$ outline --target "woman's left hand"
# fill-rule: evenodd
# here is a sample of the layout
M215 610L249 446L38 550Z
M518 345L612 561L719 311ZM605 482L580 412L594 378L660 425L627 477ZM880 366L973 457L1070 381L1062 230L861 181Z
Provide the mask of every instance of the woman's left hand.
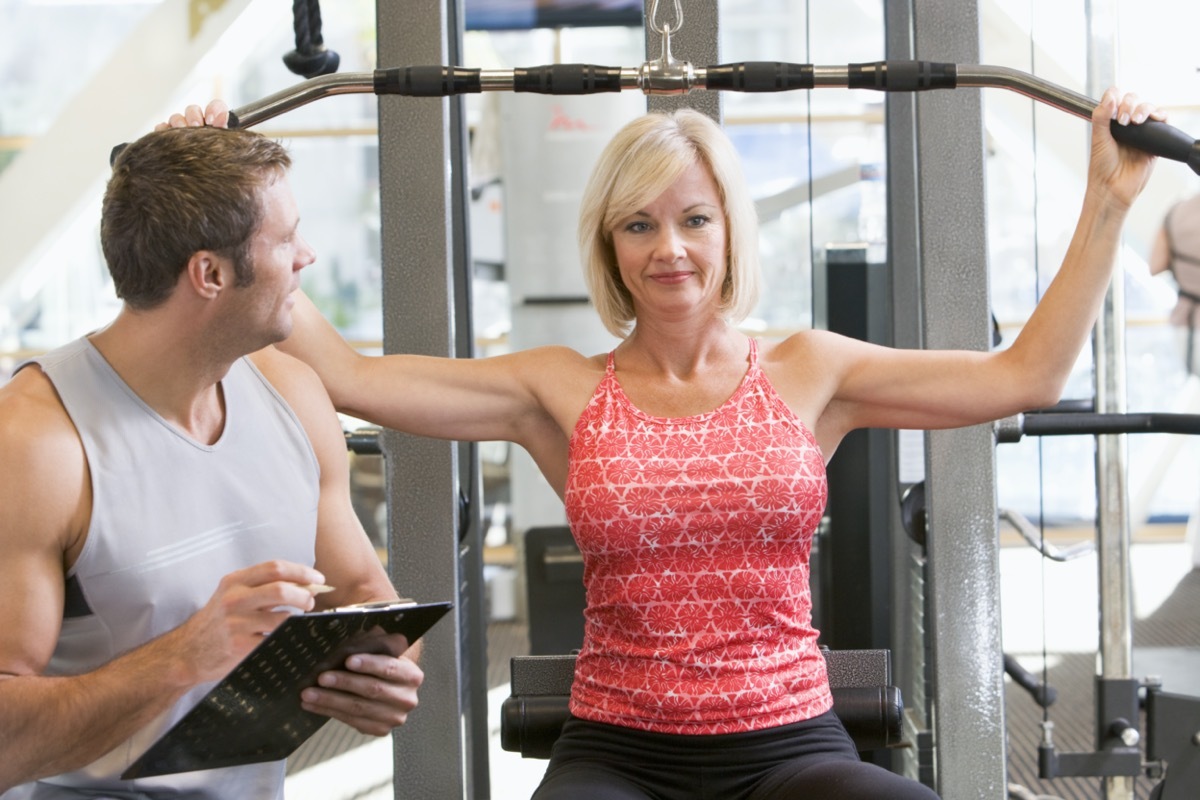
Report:
M1155 157L1139 149L1118 144L1111 134L1109 122L1116 120L1118 124L1140 124L1150 119L1166 121L1166 114L1155 105L1144 102L1134 93L1121 94L1114 86L1105 92L1092 114L1092 142L1089 166L1089 185L1106 189L1112 200L1127 209L1141 192L1150 177Z

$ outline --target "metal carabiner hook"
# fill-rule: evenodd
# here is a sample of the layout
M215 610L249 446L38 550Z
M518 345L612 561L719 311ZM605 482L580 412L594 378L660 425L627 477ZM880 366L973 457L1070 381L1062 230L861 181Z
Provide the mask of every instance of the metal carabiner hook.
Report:
M649 26L655 32L667 36L671 34L676 33L681 29L683 22L683 14L681 4L681 0L673 0L675 20L674 27L660 25L657 16L659 0L653 0L651 8Z
M683 16L681 4L681 0L673 0L675 16L674 24L660 24L658 20L658 10L659 0L653 0L650 13L649 25L652 31L661 35L661 50L659 59L655 63L658 68L665 70L673 67L676 63L671 50L671 35L681 30L683 22Z
M677 94L686 93L696 82L694 71L689 62L679 62L675 60L671 51L671 35L681 30L683 22L681 0L673 0L675 16L673 24L660 24L658 17L659 0L653 0L650 10L648 25L651 31L661 36L661 51L658 60L644 62L639 73L638 84L646 94Z

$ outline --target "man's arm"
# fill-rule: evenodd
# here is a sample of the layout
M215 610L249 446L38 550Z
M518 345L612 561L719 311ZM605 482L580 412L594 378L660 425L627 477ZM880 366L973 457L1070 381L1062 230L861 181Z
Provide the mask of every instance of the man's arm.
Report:
M164 708L183 691L177 670L166 668L161 676L147 675L139 662L127 665L138 680L121 681L115 668L72 679L50 678L41 675L53 652L63 614L66 560L77 550L85 531L90 497L89 479L82 446L47 381L35 368L20 372L0 393L0 607L5 608L6 620L0 631L0 730L0 791L29 779L81 766L104 754ZM135 699L130 692L147 693Z
M270 347L252 356L255 364L288 402L306 430L321 469L316 552L316 566L335 590L318 597L321 608L394 599L398 597L352 506L349 482L349 463L344 434L333 407L317 375L303 363ZM339 719L363 733L384 735L403 723L417 704L417 690L424 677L416 662L419 643L398 658L382 655L361 654L349 657L344 669L327 672L319 677L319 686L303 692L305 710Z
M273 629L285 615L271 610L281 605L311 607L312 595L297 584L323 581L317 570L284 562L259 565L227 576L212 600L183 626L86 674L58 677L44 675L56 645L63 616L65 575L85 541L91 506L90 479L81 441L48 380L33 366L22 371L0 391L0 608L6 609L0 639L0 793L19 783L83 767L113 749L167 708L195 684L223 676L260 641L262 633Z

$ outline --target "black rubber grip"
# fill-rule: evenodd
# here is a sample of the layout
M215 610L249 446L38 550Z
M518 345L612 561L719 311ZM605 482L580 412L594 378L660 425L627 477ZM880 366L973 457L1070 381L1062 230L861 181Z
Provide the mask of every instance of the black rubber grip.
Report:
M621 68L583 64L558 64L527 68L513 69L513 91L557 95L578 95L621 91Z
M920 61L889 60L881 62L850 64L848 68L849 75L848 88L895 92L909 92L939 89L952 89L957 87L957 65L953 63Z
M372 429L358 429L357 431L344 431L347 449L357 454L376 455L381 454L381 431Z
M436 66L415 66L387 69L377 69L374 73L374 94L379 95L398 95L416 97L444 97L481 92L480 69Z
M1050 413L1029 415L1024 418L1022 430L1025 435L1036 436L1165 433L1174 433L1195 435L1200 434L1200 415L1150 412L1125 414L1077 413Z
M1119 142L1155 155L1187 164L1195 173L1200 174L1200 140L1194 140L1182 131L1166 123L1151 119L1139 124L1121 125L1114 120L1110 126L1114 138Z
M810 89L814 88L813 65L781 62L740 62L707 67L704 88L711 90L722 90L752 93Z

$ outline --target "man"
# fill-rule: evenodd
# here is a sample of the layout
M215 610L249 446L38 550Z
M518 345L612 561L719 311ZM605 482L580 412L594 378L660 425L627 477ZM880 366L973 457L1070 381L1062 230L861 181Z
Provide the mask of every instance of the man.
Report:
M179 127L153 132L127 147L117 160L103 204L101 242L123 309L107 327L24 365L0 391L0 606L6 611L0 637L0 789L4 799L96 797L281 798L284 762L201 771L126 782L118 775L294 609L308 610L397 597L351 507L344 436L320 381L307 367L270 347L291 330L291 295L315 254L298 232L298 213L286 176L291 161L283 147L256 134L205 127ZM304 707L375 735L385 735L415 709L422 672L410 657L356 655L303 693Z

